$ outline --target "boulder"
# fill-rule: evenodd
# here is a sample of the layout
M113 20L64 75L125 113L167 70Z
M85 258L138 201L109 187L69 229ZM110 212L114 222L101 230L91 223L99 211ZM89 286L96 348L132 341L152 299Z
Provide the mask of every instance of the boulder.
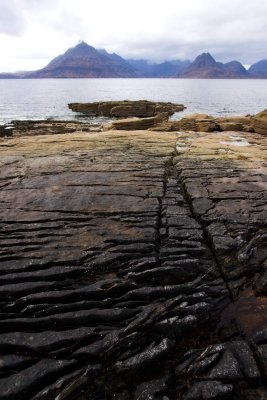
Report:
M108 129L121 130L146 130L150 128L155 127L158 125L163 123L168 120L168 113L161 113L153 117L143 118L131 118L118 120L107 126Z
M219 129L222 131L243 131L243 125L241 124L228 122L224 122L219 124Z
M13 125L0 125L0 137L8 137L13 135L13 127L14 129Z
M72 111L82 113L87 115L96 116L101 116L121 118L132 117L151 117L155 116L160 113L167 113L168 115L172 115L176 112L183 111L185 108L185 106L181 104L176 104L168 102L155 102L143 100L135 101L131 101L126 100L122 101L110 101L104 102L82 103L71 103L67 105Z
M252 132L254 131L252 123L251 117L229 117L215 118L210 116L206 114L193 114L185 117L180 120L176 121L172 121L171 129L169 130L176 131L188 131L209 132L218 131L216 130L225 131L239 131Z
M192 131L209 132L211 132L217 129L217 126L213 118L206 114L193 114L188 116L187 116L178 121L173 121L172 128L171 130Z
M252 124L254 129L256 133L267 135L267 109L266 109L261 112L255 115L252 119Z
M172 126L172 130L183 131L196 131L196 124L195 119L190 119L192 118L185 117L178 121L175 121Z
M234 116L232 117L226 117L216 118L216 122L219 126L219 130L224 131L238 131L253 132L254 130L252 126L251 116Z
M218 129L218 127L214 120L210 119L198 119L200 120L196 120L196 125L197 131L202 132L212 132Z

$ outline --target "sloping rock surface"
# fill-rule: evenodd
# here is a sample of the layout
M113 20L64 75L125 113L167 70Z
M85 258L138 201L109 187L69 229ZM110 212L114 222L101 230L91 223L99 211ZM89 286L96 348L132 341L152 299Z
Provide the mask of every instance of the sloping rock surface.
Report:
M58 134L0 139L1 170L0 326L0 400L92 399L99 400L258 399L266 399L267 334L266 329L266 293L264 289L266 254L266 137L257 134L209 133L173 133L109 131L101 133L74 132L70 135ZM252 286L253 281L256 295L261 276L261 297L255 297Z

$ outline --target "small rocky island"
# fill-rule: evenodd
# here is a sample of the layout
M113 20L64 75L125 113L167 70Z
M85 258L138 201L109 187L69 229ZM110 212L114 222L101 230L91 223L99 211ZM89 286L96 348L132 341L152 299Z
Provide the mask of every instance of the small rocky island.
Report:
M133 101L126 100L124 101L108 101L104 102L82 103L71 103L68 105L71 110L77 112L93 116L120 117L153 117L160 113L166 112L170 116L177 112L185 110L185 106L181 104L168 103L164 102L154 102L145 100Z
M0 301L1 305L0 336L0 400L7 400L236 400L267 400L267 163L267 110L254 116L215 118L205 115L192 115L173 122L168 116L178 111L176 104L146 104L148 114L144 115L139 104L93 105L69 105L74 111L100 113L100 109L117 118L106 124L80 123L76 121L16 121L0 129L1 179L1 208Z

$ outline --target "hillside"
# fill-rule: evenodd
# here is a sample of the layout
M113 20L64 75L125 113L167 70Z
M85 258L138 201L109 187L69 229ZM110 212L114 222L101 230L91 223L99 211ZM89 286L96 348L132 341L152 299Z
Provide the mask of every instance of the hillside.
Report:
M193 63L182 72L178 77L183 78L190 78L213 79L227 79L248 78L250 73L246 70L240 62L236 61L232 61L225 64L218 62L208 53L202 53L201 55L197 56Z

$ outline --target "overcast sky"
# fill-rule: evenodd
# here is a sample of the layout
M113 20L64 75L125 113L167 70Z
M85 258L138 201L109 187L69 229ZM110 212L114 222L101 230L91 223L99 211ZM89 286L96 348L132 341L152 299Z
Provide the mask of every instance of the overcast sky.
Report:
M245 64L251 64L261 59L267 59L267 0L261 0L114 0L0 0L0 71L34 70L43 67L54 57L61 54L81 40L97 48L104 48L110 52L115 52L126 58L142 58L160 61L171 59L193 59L200 53L209 51L218 61L224 62L236 59Z

